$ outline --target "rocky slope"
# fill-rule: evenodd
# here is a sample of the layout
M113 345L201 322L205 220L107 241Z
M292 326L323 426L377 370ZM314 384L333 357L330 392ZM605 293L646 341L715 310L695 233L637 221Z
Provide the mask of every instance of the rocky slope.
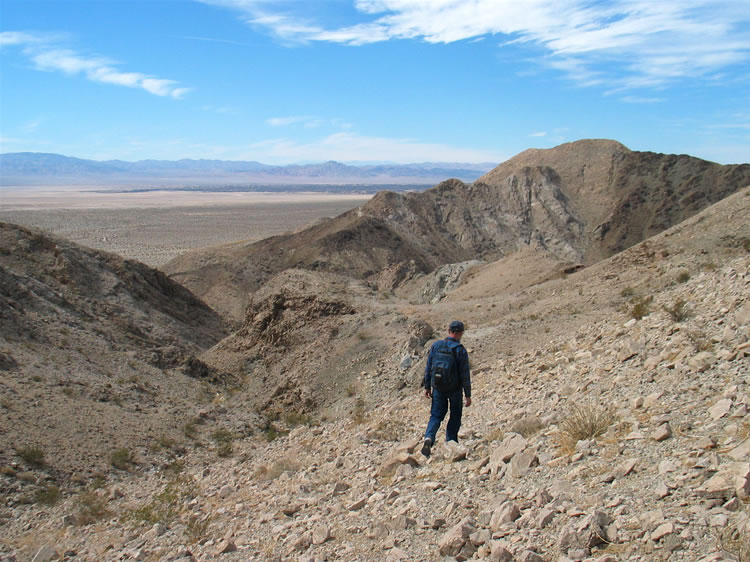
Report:
M310 380L310 394L283 388L276 394L280 408L256 429L237 425L248 409L248 392L221 392L202 413L214 426L197 426L194 446L185 438L169 463L132 465L133 474L111 470L104 481L58 482L61 498L47 506L54 474L15 458L0 476L10 491L0 514L1 556L18 559L148 560L207 559L240 560L515 560L682 561L737 560L748 551L750 473L750 187L658 235L583 270L520 287L499 262L471 270L460 286L432 305L416 304L344 276L289 270L254 295L242 328L201 357L207 362L252 369L254 381L276 366L300 389L303 379ZM465 339L473 364L474 404L467 409L458 447L440 443L429 461L417 453L429 407L418 387L430 338L440 335L448 321L457 317L468 323ZM335 401L317 412L301 409L323 382L314 377L326 367ZM578 410L586 421L602 421L602 433L579 439L572 415Z
M381 192L362 207L290 235L273 237L257 243L187 253L166 265L164 270L234 322L242 322L249 296L275 274L292 267L350 275L388 291L420 275L429 273L444 265L477 259L492 261L524 249L542 250L556 260L556 271L580 264L588 266L670 227L750 183L750 165L723 166L691 157L635 152L612 140L583 140L547 150L526 150L470 184L450 179L422 193Z
M37 231L0 222L0 382L2 401L0 408L0 463L9 464L19 450L42 450L49 468L60 477L90 473L110 467L109 456L116 448L144 446L159 438L170 439L196 409L196 399L205 400L205 385L232 383L200 362L196 356L227 334L221 318L192 294L159 271L115 255L87 249Z

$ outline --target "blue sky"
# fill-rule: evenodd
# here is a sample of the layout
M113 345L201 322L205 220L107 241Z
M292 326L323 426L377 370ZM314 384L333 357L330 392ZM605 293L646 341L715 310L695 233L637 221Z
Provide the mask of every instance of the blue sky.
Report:
M583 138L612 138L635 150L688 154L723 163L750 162L750 0L615 0L603 2L567 0L2 0L0 7L0 152L50 152L100 160L211 158L281 164L313 161L500 162L529 147L545 148Z

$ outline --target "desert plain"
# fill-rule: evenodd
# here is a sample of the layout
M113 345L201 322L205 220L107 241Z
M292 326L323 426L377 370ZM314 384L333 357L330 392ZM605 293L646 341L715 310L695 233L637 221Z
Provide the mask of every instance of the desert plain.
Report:
M336 216L367 201L373 194L354 193L350 194L311 192L275 192L143 191L109 191L94 188L36 187L0 189L0 221L38 228L92 248L107 251L157 267L188 250L237 242L249 242L301 228L324 217Z

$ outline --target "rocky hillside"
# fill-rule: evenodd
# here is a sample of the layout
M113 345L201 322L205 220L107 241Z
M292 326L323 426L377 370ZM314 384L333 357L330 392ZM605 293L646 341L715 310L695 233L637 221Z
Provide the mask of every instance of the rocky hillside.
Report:
M363 207L290 235L273 237L257 243L187 253L166 265L164 270L234 322L243 320L249 296L274 275L291 267L338 273L361 279L382 290L391 290L416 277L435 271L443 265L472 260L493 261L528 247L548 253L555 261L554 270L595 263L670 227L750 183L750 165L723 166L691 157L635 152L612 140L583 140L547 150L528 150L499 166L472 184L450 179L422 193L380 192Z
M202 413L218 422L219 430L200 426L170 463L110 472L95 482L60 483L49 470L18 457L2 470L8 499L0 510L0 555L17 559L148 560L384 560L649 561L746 560L750 550L750 235L750 188L746 188L658 235L583 270L521 287L495 263L473 269L458 287L434 304L415 304L346 277L312 271L287 271L254 295L242 328L201 357L208 363L244 364L257 380L280 363L277 374L289 377L291 387L310 380L310 394L273 390L282 405L256 432L243 432L235 423L248 411L248 392L222 392ZM464 340L472 359L475 404L466 409L458 446L439 443L429 460L417 453L428 415L428 404L418 387L429 343L455 317L468 324ZM315 375L327 367L335 403L307 414L300 408L322 383Z
M197 409L195 404L213 398L212 385L231 383L197 359L198 355L226 335L224 324L217 314L183 287L159 271L115 255L88 249L38 231L0 222L0 382L2 401L0 408L0 463L9 464L19 450L43 450L45 464L58 476L86 475L110 466L110 454L120 447L144 446L160 438L170 439Z

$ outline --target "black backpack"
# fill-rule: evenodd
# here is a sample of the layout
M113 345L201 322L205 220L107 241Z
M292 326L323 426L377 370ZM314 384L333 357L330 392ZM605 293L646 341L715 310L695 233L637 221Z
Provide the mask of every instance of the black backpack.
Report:
M448 393L457 390L460 386L460 380L455 352L455 349L461 344L454 344L445 340L440 340L433 345L431 370L432 386L439 391Z

